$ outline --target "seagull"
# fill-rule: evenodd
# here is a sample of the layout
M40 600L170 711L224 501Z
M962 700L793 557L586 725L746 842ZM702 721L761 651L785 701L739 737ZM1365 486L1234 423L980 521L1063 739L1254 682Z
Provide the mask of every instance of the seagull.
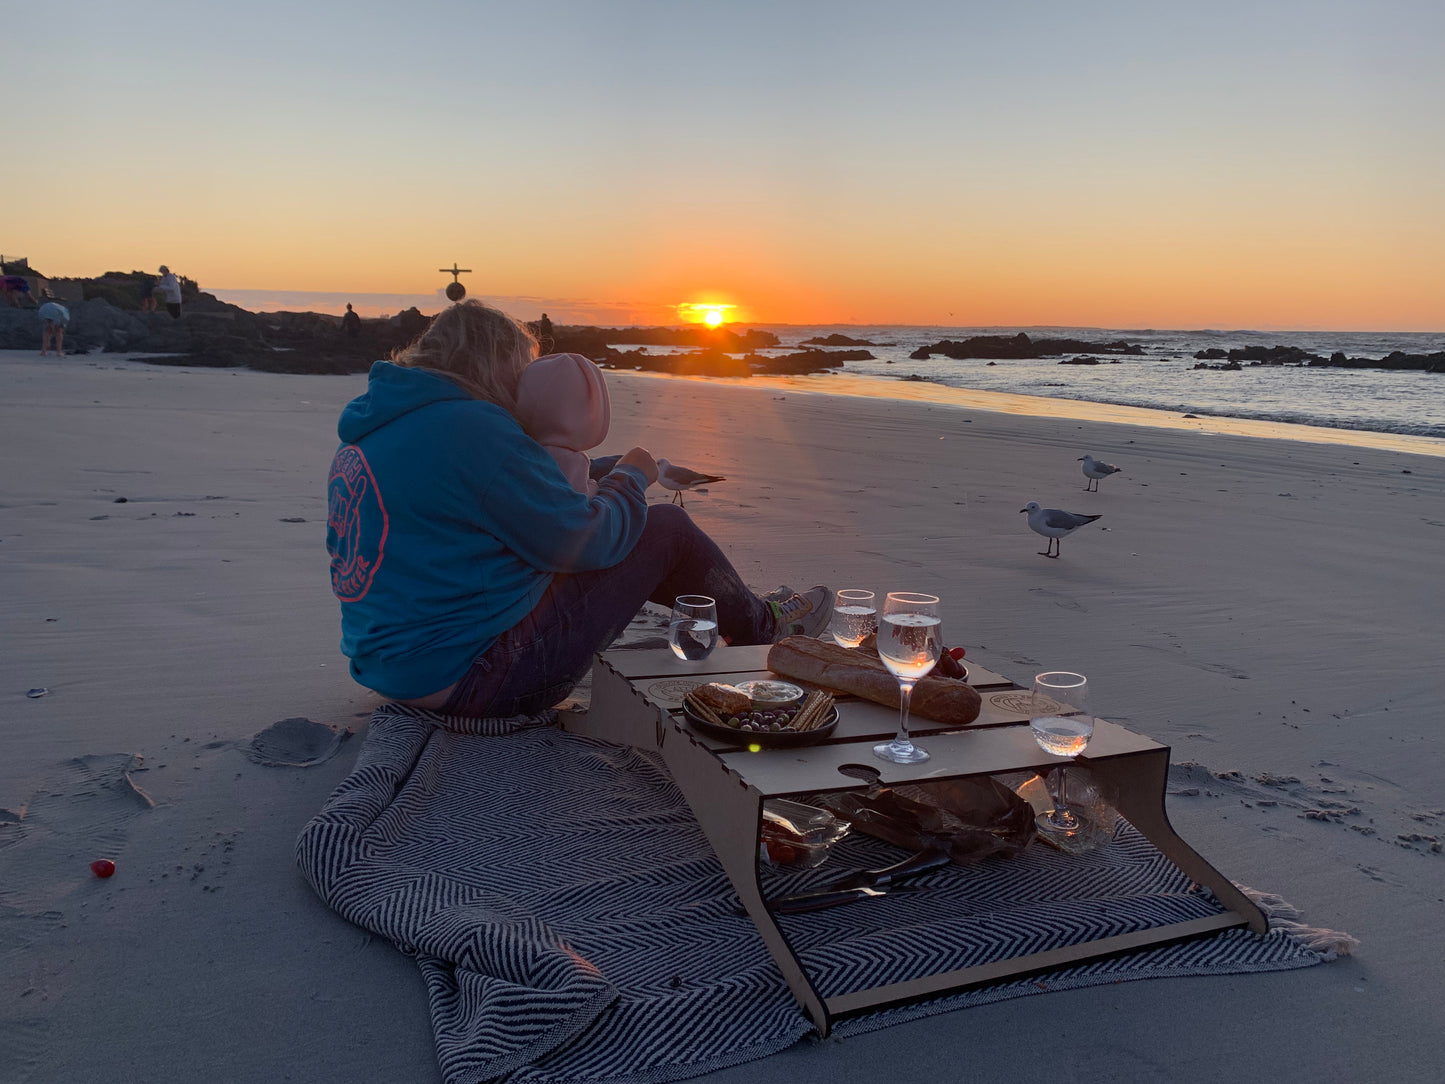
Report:
M1020 512L1028 514L1028 526L1036 533L1050 540L1045 551L1037 551L1043 556L1056 558L1060 555L1057 551L1061 538L1071 534L1079 528L1102 517L1098 515L1084 515L1072 513L1058 509L1042 509L1037 502L1030 501Z
M682 495L686 490L725 480L724 476L719 476L699 473L673 464L663 457L656 461L658 469L658 483L664 488L674 493L673 503L678 503L685 507L685 502Z
M1086 491L1098 491L1098 480L1114 473L1120 472L1121 468L1094 458L1087 454L1079 459L1082 464L1082 472L1091 481L1086 486Z

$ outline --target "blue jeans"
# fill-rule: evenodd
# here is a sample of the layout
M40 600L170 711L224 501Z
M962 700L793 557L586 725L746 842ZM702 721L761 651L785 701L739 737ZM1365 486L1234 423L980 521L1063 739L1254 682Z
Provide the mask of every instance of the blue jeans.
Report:
M618 564L602 570L557 575L535 608L474 661L439 712L470 717L502 717L539 711L563 700L590 667L594 655L620 636L645 601L670 608L678 594L704 594L717 600L720 635L738 646L772 642L776 622L769 606L750 591L719 548L680 507L664 504L649 507L644 531L632 551Z

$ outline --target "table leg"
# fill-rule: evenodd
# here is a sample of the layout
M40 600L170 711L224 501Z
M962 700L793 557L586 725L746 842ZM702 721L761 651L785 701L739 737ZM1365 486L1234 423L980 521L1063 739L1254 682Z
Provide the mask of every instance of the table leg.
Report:
M1169 747L1161 747L1157 750L1097 761L1081 758L1081 762L1095 779L1102 783L1116 809L1158 849L1195 882L1209 889L1224 906L1246 920L1249 928L1259 933L1267 932L1268 922L1262 911L1240 890L1178 836L1168 819L1165 804L1169 759Z
M763 798L725 768L711 752L676 730L665 732L662 755L747 912L798 1003L823 1037L829 1034L832 1017L763 899L758 874L758 850Z

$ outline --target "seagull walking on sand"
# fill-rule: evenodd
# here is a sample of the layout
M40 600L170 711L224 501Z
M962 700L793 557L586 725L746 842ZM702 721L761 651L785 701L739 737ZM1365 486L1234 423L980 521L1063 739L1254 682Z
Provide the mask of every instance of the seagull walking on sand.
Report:
M1019 512L1028 514L1028 524L1031 530L1049 540L1045 551L1038 551L1040 555L1055 558L1059 556L1060 540L1085 525L1099 519L1101 515L1081 515L1058 509L1043 509L1037 502L1031 501Z
M1082 463L1082 473L1090 480L1086 485L1085 491L1097 491L1099 480L1121 470L1118 466L1095 459L1090 455L1086 454L1078 460Z
M684 507L683 491L726 480L723 476L704 474L673 464L665 458L656 460L658 469L658 483L664 488L674 493L673 503L678 503Z

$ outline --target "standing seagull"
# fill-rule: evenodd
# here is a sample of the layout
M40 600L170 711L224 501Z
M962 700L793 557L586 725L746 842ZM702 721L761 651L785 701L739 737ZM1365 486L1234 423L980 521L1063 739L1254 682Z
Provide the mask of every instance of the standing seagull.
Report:
M1098 491L1098 481L1104 477L1119 472L1122 468L1096 459L1087 454L1079 459L1082 464L1082 472L1091 481L1086 484L1086 491Z
M1038 551L1042 556L1058 558L1061 538L1071 534L1079 528L1102 517L1098 515L1080 515L1057 509L1042 509L1037 502L1032 501L1019 511L1028 513L1028 526L1036 533L1050 540L1045 551Z
M686 507L682 495L684 491L726 479L722 476L703 474L672 464L666 458L657 459L658 475L658 483L664 488L674 493L673 503L678 503Z

